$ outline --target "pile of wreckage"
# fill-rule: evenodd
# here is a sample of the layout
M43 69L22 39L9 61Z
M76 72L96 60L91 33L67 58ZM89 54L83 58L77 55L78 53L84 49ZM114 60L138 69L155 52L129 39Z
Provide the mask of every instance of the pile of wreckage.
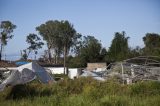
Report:
M134 83L140 81L152 80L153 81L160 81L160 57L154 56L140 56L138 57L137 57L125 60L121 62L113 63L112 63L106 67L104 71L97 72L93 70L92 74L93 73L96 73L94 74L98 75L98 79L100 77L104 79L101 81L109 79L114 77L115 78L119 79L120 82L128 84Z
M116 78L121 82L124 84L129 84L134 83L140 81L152 80L155 81L160 81L160 57L152 56L140 56L138 57L137 57L125 60L121 62L112 63L98 71L98 70L94 69L96 70L89 71L86 69L82 70L74 69L68 69L68 77L72 79L82 77L91 77L96 80L101 81L105 81L111 78ZM42 67L35 62L31 62L31 63L26 64L15 68L11 70L8 69L8 72L4 72L4 76L8 76L5 80L1 81L0 87L0 91L2 91L5 87L9 85L13 86L19 84L24 84L38 78L40 82L45 83L55 82L54 78L49 74L55 74L49 69L45 69L47 68Z

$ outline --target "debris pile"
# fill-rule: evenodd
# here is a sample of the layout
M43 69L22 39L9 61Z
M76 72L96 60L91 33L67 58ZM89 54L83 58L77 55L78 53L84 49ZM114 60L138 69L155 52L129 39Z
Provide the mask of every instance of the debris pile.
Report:
M4 88L9 85L13 86L19 84L24 84L33 80L37 78L41 81L40 82L44 83L48 83L53 81L53 79L45 69L37 64L38 63L33 62L17 67L16 70L13 70L8 78L3 81L2 82L0 85L0 91L3 91Z
M152 56L141 56L137 57L125 60L121 62L112 63L106 67L104 71L99 72L93 71L89 73L92 73L97 74L93 76L92 74L90 75L86 74L85 76L92 76L94 78L99 77L106 80L111 78L116 77L120 82L129 84L134 83L140 81L151 80L156 81L160 81L160 57ZM83 71L86 73L86 72L88 73L87 71ZM99 80L98 78L97 80Z

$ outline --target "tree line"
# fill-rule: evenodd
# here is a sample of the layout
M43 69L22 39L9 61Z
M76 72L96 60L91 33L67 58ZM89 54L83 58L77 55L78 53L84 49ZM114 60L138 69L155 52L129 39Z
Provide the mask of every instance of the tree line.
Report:
M85 67L87 62L109 62L120 61L129 58L137 56L145 55L149 55L160 56L160 34L154 33L146 33L146 35L142 38L145 46L144 47L140 47L138 46L134 48L131 48L128 44L128 40L131 38L124 32L126 31L119 32L115 32L114 37L108 50L104 47L102 45L100 41L93 36L89 35L88 36L84 36L76 31L76 30L73 25L73 24L66 20L50 20L40 25L35 28L38 33L38 35L33 33L28 34L26 37L26 41L29 45L28 48L24 49L21 53L22 58L26 60L32 51L35 55L35 60L38 53L38 49L41 49L44 44L46 44L48 49L44 52L46 53L43 58L46 58L49 63L53 63L57 64L62 62L62 58L63 56L63 61L64 67L68 66L73 67ZM9 40L13 38L13 31L16 27L17 26L11 23L13 22L7 21L2 21L0 24L0 61L2 58L2 53ZM42 39L43 37L43 42L40 38L40 35Z

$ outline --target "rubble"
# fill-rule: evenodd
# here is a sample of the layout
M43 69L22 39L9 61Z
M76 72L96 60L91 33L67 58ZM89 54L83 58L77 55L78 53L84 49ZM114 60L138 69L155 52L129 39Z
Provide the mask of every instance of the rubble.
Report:
M125 60L121 62L117 63L113 63L111 69L107 70L106 71L103 75L105 76L103 77L107 77L107 78L112 76L116 76L120 78L125 82L131 83L131 82L133 83L139 81L152 80L156 81L160 81L160 58L155 56L140 56L138 57L137 57Z
M105 66L105 70L101 71L96 71L94 70L89 72L96 74L96 77L101 78L107 80L111 78L115 77L120 80L120 82L128 84L134 83L140 81L152 80L153 81L160 81L160 57L152 56L138 56L140 57L136 57L129 59L125 60L121 62L112 63L106 67ZM86 73L87 72L88 74L88 71L84 72ZM94 78L94 76L90 75L91 76Z

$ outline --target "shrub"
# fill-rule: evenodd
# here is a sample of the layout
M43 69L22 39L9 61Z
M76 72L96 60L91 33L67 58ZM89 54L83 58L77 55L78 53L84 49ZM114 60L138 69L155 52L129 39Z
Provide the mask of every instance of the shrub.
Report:
M8 105L18 105L29 106L27 105L40 106L48 105L55 106L107 106L129 106L127 105L134 106L140 105L144 106L148 105L149 106L159 106L160 100L160 82L155 82L151 81L145 82L140 82L135 84L129 85L124 85L120 84L117 80L113 79L104 82L100 82L93 79L89 77L87 78L83 77L85 78L81 78L73 80L66 78L65 79L53 84L42 84L36 81L34 81L24 85L17 85L13 87L8 87L2 92L0 92L0 104L1 106Z

